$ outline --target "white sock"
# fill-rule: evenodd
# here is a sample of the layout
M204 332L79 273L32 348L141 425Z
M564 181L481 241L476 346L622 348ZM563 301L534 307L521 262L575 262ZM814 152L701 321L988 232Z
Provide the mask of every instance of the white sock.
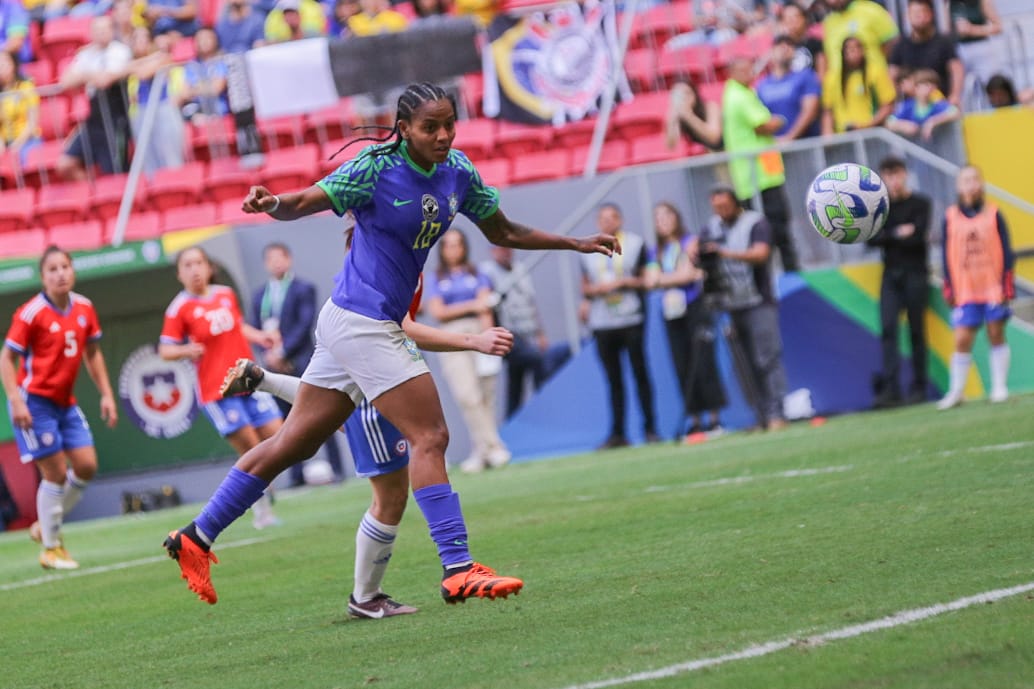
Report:
M989 361L992 386L991 387L993 391L1003 391L1007 390L1007 381L1010 364L1011 354L1010 348L1007 344L991 347Z
M66 474L66 479L63 502L63 514L69 514L72 509L77 505L81 498L84 491L89 483L89 481L78 477L70 467Z
M353 598L360 603L367 602L381 592L381 586L392 552L399 526L383 524L377 520L367 510L356 533L356 549Z
M37 492L37 517L40 524L43 547L52 548L60 545L60 534L63 521L63 502L65 494L65 485L42 480Z
M962 394L967 380L972 357L970 353L964 353L956 352L952 354L950 365L950 381L949 394Z
M257 386L257 390L267 392L281 399L290 404L294 404L301 382L300 378L288 375L276 373L264 369L264 376Z

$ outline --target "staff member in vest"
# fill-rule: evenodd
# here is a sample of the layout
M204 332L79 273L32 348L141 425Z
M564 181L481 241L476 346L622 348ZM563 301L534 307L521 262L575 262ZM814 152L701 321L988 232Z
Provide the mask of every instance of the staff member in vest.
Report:
M281 242L273 242L263 248L263 259L269 279L263 287L255 291L252 301L251 326L273 334L279 344L262 352L262 363L270 371L298 376L306 368L315 348L313 335L316 316L316 290L313 284L296 277L292 269L292 256L289 248ZM335 437L330 437L323 447L337 480L344 478L341 456ZM303 462L290 468L290 485L295 486L304 484ZM292 406L277 397L277 403L285 417Z
M782 404L787 390L787 382L782 360L782 345L779 327L778 308L773 291L770 264L772 238L769 223L760 213L742 208L732 187L721 185L712 189L710 199L714 214L689 248L690 255L696 264L714 265L719 273L723 292L720 303L729 316L748 357L753 380L745 381L747 387L752 387L757 393L756 407L759 425L769 430L779 430L786 427ZM700 261L702 257L716 257L716 261Z
M597 224L601 234L617 237L623 249L622 254L613 256L581 257L583 297L589 301L588 324L596 340L598 352L605 371L609 388L612 422L610 435L600 449L616 448L629 445L625 434L625 401L620 354L626 350L635 380L644 422L646 442L657 442L652 386L647 372L644 354L644 306L641 294L647 262L647 254L641 236L623 232L623 217L620 209L615 203L605 203L598 209Z
M1008 303L1015 295L1013 272L1015 260L1004 218L995 204L985 201L984 181L980 169L974 166L967 166L960 171L956 184L958 203L946 210L944 225L944 298L953 307L952 318L955 340L955 350L951 358L949 390L936 406L942 411L962 404L964 389L970 366L973 341L981 325L985 323L990 344L991 402L1003 402L1008 399L1007 379L1011 353L1005 339L1005 325L1011 313Z
M732 154L748 151L757 151L758 155L735 157L729 161L729 170L737 200L751 208L755 195L760 194L764 215L770 225L772 242L778 247L783 270L795 273L800 267L790 234L789 226L790 214L784 187L785 171L781 154L774 150L761 150L775 145L774 135L783 130L787 123L784 117L772 114L751 87L754 78L753 61L747 58L737 57L731 61L722 101L722 133L726 151Z

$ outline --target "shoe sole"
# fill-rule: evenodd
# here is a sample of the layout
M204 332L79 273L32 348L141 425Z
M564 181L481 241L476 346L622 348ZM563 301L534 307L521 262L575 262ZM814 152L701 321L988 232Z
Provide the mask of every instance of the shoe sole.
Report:
M450 594L446 588L442 587L441 592L444 601L448 604L453 605L457 603L465 603L468 598L488 598L492 600L499 598L507 599L510 594L517 596L523 587L523 581L522 583L505 585L498 588L493 586L486 588L486 584L476 585L470 588L475 588L466 595L462 591L455 594Z

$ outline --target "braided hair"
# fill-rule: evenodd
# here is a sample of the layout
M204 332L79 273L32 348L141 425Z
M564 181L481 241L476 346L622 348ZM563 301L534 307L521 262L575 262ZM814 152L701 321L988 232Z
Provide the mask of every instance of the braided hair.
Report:
M456 109L455 98L438 85L427 82L409 84L398 98L395 121L392 127L388 128L382 125L363 125L351 128L352 132L367 129L377 129L388 132L382 137L370 136L357 137L349 141L330 157L331 160L353 144L365 141L371 141L385 145L374 148L373 155L384 155L396 152L402 144L402 137L399 124L402 120L410 121L421 105L443 99L447 99L452 105L455 113Z

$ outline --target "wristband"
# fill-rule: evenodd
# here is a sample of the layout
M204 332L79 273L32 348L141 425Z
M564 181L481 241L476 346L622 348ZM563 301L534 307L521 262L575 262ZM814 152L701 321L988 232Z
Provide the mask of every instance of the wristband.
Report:
M266 211L268 215L273 213L280 207L281 201L278 195L274 195L273 198L275 202L272 208Z

